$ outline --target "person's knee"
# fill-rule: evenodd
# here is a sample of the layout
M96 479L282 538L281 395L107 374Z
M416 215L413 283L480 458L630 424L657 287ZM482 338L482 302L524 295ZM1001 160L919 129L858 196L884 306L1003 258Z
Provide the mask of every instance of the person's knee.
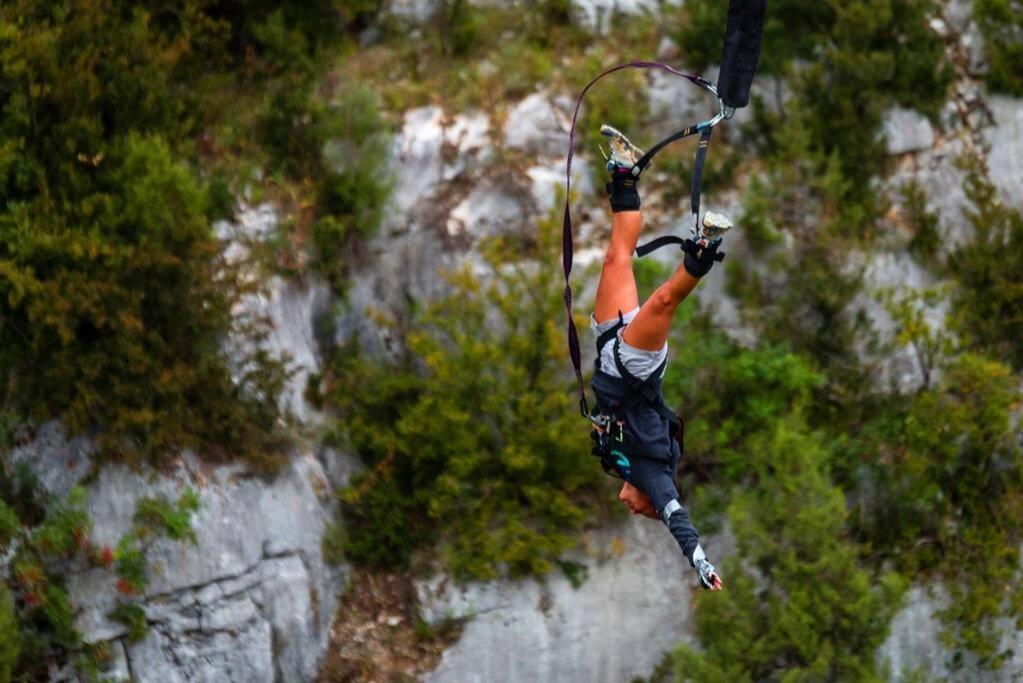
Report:
M604 268L632 268L632 252L620 247L612 245L608 250L604 259Z
M675 299L669 288L665 286L661 286L652 293L649 300L651 304L661 311L672 311L677 305Z

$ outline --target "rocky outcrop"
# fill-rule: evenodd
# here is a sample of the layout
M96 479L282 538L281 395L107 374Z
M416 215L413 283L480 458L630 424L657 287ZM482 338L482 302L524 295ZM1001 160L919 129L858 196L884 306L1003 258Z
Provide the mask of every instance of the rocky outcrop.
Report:
M933 146L935 137L931 123L926 117L915 111L908 109L897 107L886 112L883 122L883 131L887 144L887 150L890 155L897 155L915 151L928 150Z
M619 525L587 533L583 551L570 559L583 564L585 581L575 587L567 576L556 574L544 580L500 581L456 586L441 576L418 584L424 619L435 624L446 619L469 617L459 640L445 652L439 665L425 680L431 683L510 683L522 681L562 681L617 682L648 674L666 652L684 642L693 644L695 576L661 522L635 517ZM732 553L728 537L704 541L708 551L716 560ZM719 564L727 577L727 559Z
M132 681L239 681L313 681L328 641L330 626L347 569L332 567L324 561L321 549L322 534L334 513L330 484L319 459L308 453L294 453L280 473L270 480L254 477L239 465L210 467L187 455L170 472L158 474L137 472L122 466L103 467L89 485L86 509L93 523L92 542L112 548L131 529L137 504L143 497L179 495L187 487L198 491L201 506L193 521L196 543L159 539L148 551L150 583L137 601L145 611L149 634L139 643L128 642L126 627L109 616L120 599L114 574L100 567L68 576L69 593L76 612L76 624L86 643L109 642L113 656L114 676L127 673ZM90 472L89 447L82 440L64 441L61 426L52 422L41 429L38 439L12 453L12 459L30 464L50 493L60 494ZM72 475L52 473L66 468Z
M1008 651L1012 653L997 671L979 667L975 656L968 652L958 655L942 642L941 634L943 629L939 614L949 599L947 593L939 587L914 586L908 592L905 606L893 619L889 635L877 654L879 664L887 665L897 681L918 679L913 675L924 674L925 680L944 681L951 683L1007 683L1019 681L1023 670L1023 630L1017 629L1010 619L998 620L1002 635L998 652Z

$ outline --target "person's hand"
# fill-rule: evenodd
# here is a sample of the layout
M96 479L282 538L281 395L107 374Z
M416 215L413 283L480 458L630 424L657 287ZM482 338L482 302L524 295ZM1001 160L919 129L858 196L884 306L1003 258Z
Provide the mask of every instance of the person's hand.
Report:
M707 274L715 262L721 262L724 258L726 253L717 251L721 243L720 237L703 246L691 239L687 239L681 248L685 255L683 264L687 272L694 277L699 278Z
M707 590L715 591L722 590L724 586L720 577L713 565L704 558L696 559L695 566L701 587Z

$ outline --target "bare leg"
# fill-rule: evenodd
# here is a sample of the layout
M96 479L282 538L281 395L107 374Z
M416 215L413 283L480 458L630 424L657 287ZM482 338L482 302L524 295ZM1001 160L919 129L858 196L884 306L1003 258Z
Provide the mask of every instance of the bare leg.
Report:
M625 329L622 338L624 342L638 349L650 351L658 351L663 347L669 336L674 313L677 307L699 283L699 279L691 276L680 263L672 276L647 299L635 317Z
M632 260L642 226L642 215L640 211L622 211L612 214L612 224L611 237L597 289L594 314L598 324L618 317L619 310L624 313L638 307L638 293L632 267Z

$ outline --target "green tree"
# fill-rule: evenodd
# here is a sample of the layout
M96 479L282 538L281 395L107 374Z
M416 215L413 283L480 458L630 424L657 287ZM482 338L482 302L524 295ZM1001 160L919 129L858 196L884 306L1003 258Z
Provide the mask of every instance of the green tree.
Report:
M21 646L21 636L14 610L13 600L5 584L0 583L0 683L10 683L19 658Z
M954 326L966 345L996 356L1019 370L1023 368L1023 213L1004 204L998 196L997 190L988 178L982 161L976 158L965 158L961 161L966 171L965 191L971 206L965 211L974 233L972 238L948 256L948 269L958 286L953 289Z
M726 592L700 597L696 621L703 652L681 646L655 675L654 680L697 681L823 680L880 681L874 654L886 636L889 621L899 607L904 583L895 573L875 577L859 566L857 545L847 538L845 501L842 492L829 481L826 450L819 435L810 431L797 414L759 433L748 441L748 467L756 477L756 484L736 491L728 508L742 563L723 568L729 578Z
M1023 6L1016 0L973 0L974 15L984 37L989 63L989 69L985 80L993 89L1019 96L1023 94L1023 76L1020 72L1019 64L1023 62Z
M546 573L563 550L573 547L594 506L597 484L604 476L589 453L589 442L564 379L563 339L560 328L560 297L554 269L535 266L552 260L557 246L552 221L545 221L537 240L516 245L500 240L485 252L496 276L484 281L465 268L451 274L452 293L418 316L408 339L409 358L399 368L372 362L344 349L338 354L324 399L339 410L339 432L371 467L341 494L347 537L341 542L350 559L375 565L404 566L415 549L433 544L447 568L460 578L491 578L504 573L515 575ZM502 261L513 251L531 259L511 264Z

